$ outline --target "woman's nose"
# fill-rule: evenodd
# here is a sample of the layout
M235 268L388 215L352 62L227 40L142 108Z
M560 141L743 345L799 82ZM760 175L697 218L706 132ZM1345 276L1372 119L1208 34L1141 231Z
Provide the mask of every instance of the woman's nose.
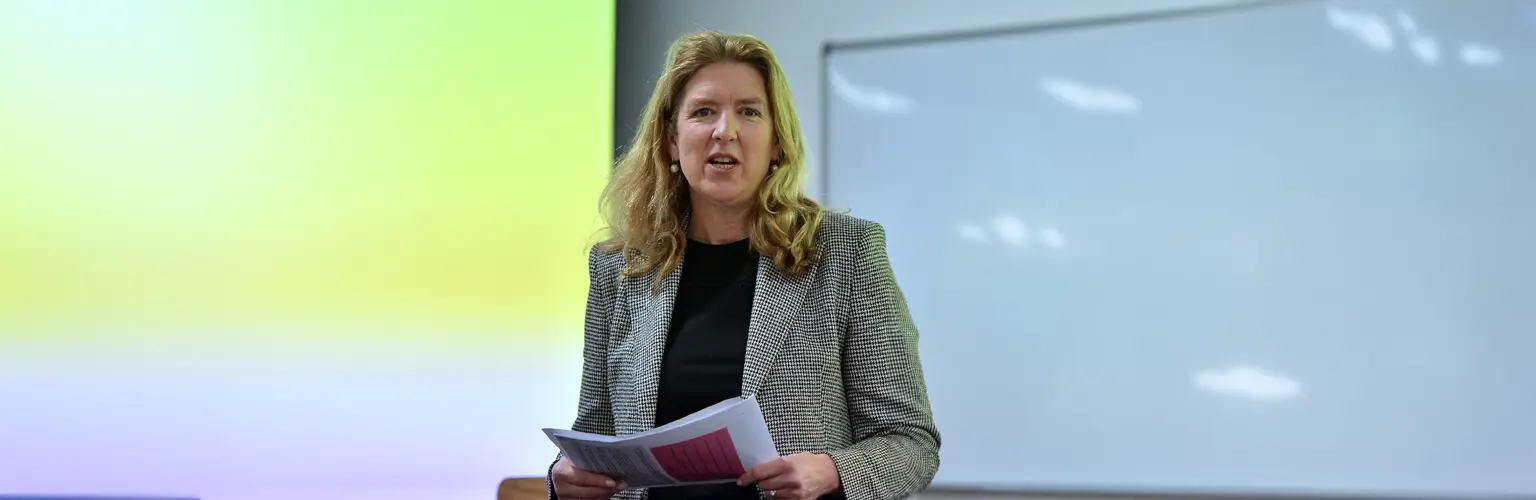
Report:
M718 141L734 141L736 138L736 127L735 118L730 115L724 115L717 123L713 133L713 138Z

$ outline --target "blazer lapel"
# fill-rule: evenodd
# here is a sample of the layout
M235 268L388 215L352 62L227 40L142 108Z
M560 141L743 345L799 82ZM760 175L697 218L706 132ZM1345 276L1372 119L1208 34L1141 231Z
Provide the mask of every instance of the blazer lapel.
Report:
M651 275L643 282L643 295L646 299L645 316L646 323L639 331L634 358L636 380L635 389L635 399L638 416L643 429L650 429L655 423L659 393L659 376L683 267L687 257L685 252L677 267L664 277L656 293L651 294ZM680 212L680 221L684 234L688 233L691 222L691 207L685 204Z
M637 339L635 357L637 381L636 388L636 398L639 420L647 429L655 422L659 389L659 374L663 358L669 328L678 290L682 268L680 264L662 280L658 293L650 294L650 279L636 285L644 288L647 299L646 308L646 324L639 332L641 337Z
M766 254L760 260L752 309L749 322L747 348L742 390L744 396L755 395L769 373L790 333L790 327L800 311L809 288L809 272L799 277L793 277L780 270Z

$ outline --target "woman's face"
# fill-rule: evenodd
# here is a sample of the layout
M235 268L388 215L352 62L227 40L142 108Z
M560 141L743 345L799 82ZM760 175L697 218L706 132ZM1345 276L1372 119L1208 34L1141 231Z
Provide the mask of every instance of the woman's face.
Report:
M773 124L764 80L753 67L739 63L716 63L700 69L684 87L674 121L677 129L671 139L670 152L674 161L680 162L681 172L687 179L693 201L724 207L741 208L750 206L768 173L774 150Z

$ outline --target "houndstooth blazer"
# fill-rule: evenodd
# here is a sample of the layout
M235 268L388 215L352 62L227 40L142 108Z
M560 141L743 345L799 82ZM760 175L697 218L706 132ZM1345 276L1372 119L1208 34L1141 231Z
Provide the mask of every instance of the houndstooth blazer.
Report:
M932 417L918 353L918 335L889 263L882 225L848 215L826 212L817 235L822 259L802 277L790 277L762 256L750 320L742 395L756 394L770 432L781 456L802 452L826 453L833 459L842 480L843 495L852 500L905 498L928 486L939 465L940 436ZM589 262L591 283L585 320L584 360L577 415L572 430L609 435L624 435L652 429L656 412L659 373L682 266L664 278L657 293L652 293L652 277L621 278L623 256L593 249ZM645 499L643 490L625 490L616 499ZM550 482L549 498L557 498Z

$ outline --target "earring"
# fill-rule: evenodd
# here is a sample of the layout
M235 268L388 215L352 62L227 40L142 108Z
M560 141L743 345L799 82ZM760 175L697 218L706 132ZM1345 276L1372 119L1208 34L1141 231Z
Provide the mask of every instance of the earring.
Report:
M674 160L669 167L669 171L673 174L677 174L680 170L680 163Z
M779 167L779 164L775 162L770 165L770 173L773 173L777 171Z

